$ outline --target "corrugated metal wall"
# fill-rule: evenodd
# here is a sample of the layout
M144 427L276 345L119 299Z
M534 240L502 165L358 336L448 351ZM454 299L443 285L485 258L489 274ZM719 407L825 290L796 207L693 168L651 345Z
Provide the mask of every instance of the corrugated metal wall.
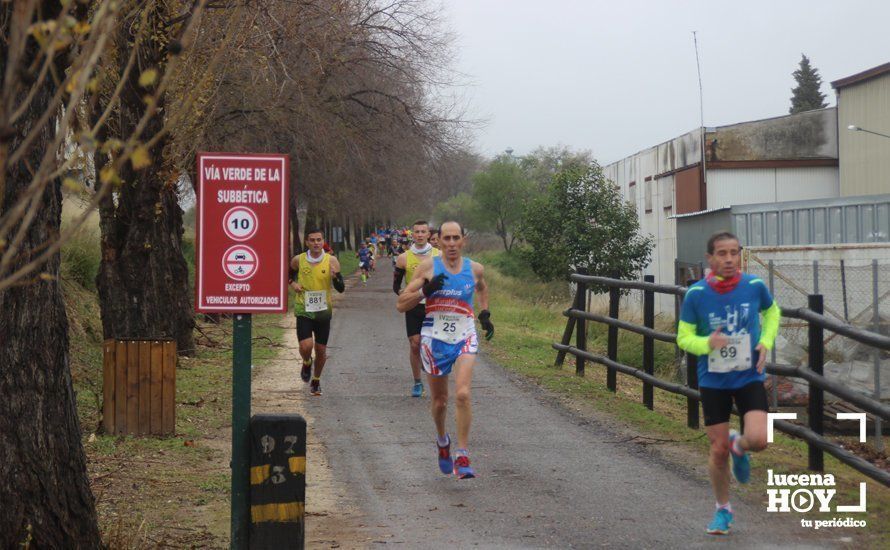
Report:
M838 169L834 167L802 167L798 168L721 169L708 171L707 188L707 210L734 205L828 198L838 197Z
M746 246L779 246L890 242L890 202L887 195L878 195L872 201L840 198L818 204L794 203L732 208L733 229L738 235L742 244Z
M877 132L890 135L890 73L839 89L838 102L841 196L852 196L883 193L890 191L890 139L883 137L846 129L850 124Z

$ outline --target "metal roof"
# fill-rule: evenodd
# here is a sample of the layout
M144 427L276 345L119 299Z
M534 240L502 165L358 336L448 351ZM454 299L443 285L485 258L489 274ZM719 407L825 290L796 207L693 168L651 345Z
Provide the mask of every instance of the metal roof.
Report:
M831 82L831 85L835 90L848 86L865 81L890 72L890 63L886 63L881 65L874 67L853 75L836 80Z

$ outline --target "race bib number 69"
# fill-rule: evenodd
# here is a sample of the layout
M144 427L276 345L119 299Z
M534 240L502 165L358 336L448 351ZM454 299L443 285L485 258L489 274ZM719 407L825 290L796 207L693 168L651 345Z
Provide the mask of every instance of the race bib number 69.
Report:
M726 346L711 351L708 358L708 372L721 373L746 370L753 366L752 359L750 334L728 336L728 342Z

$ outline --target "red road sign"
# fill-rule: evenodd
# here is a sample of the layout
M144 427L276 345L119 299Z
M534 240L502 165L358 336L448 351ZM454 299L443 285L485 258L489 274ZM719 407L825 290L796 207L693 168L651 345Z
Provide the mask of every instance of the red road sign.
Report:
M212 153L199 153L197 161L198 175L197 198L197 227L196 310L202 312L269 313L287 311L288 217L288 186L289 160L286 155L267 155Z

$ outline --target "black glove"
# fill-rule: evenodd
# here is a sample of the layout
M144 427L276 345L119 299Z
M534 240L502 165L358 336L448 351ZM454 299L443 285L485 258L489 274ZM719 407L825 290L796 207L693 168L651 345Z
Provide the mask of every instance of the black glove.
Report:
M338 272L334 274L332 281L332 285L339 293L343 293L345 290L345 283L343 278L342 273Z
M495 329L493 324L490 320L490 311L486 309L481 311L477 317L482 327L486 331L485 338L487 340L491 340L494 334Z
M396 267L394 270L393 281L393 290L397 295L400 294L402 282L404 277L406 273L406 269Z
M447 279L447 275L444 273L440 273L439 275L435 276L432 280L428 280L422 287L422 292L424 296L428 298L437 291L441 289Z

